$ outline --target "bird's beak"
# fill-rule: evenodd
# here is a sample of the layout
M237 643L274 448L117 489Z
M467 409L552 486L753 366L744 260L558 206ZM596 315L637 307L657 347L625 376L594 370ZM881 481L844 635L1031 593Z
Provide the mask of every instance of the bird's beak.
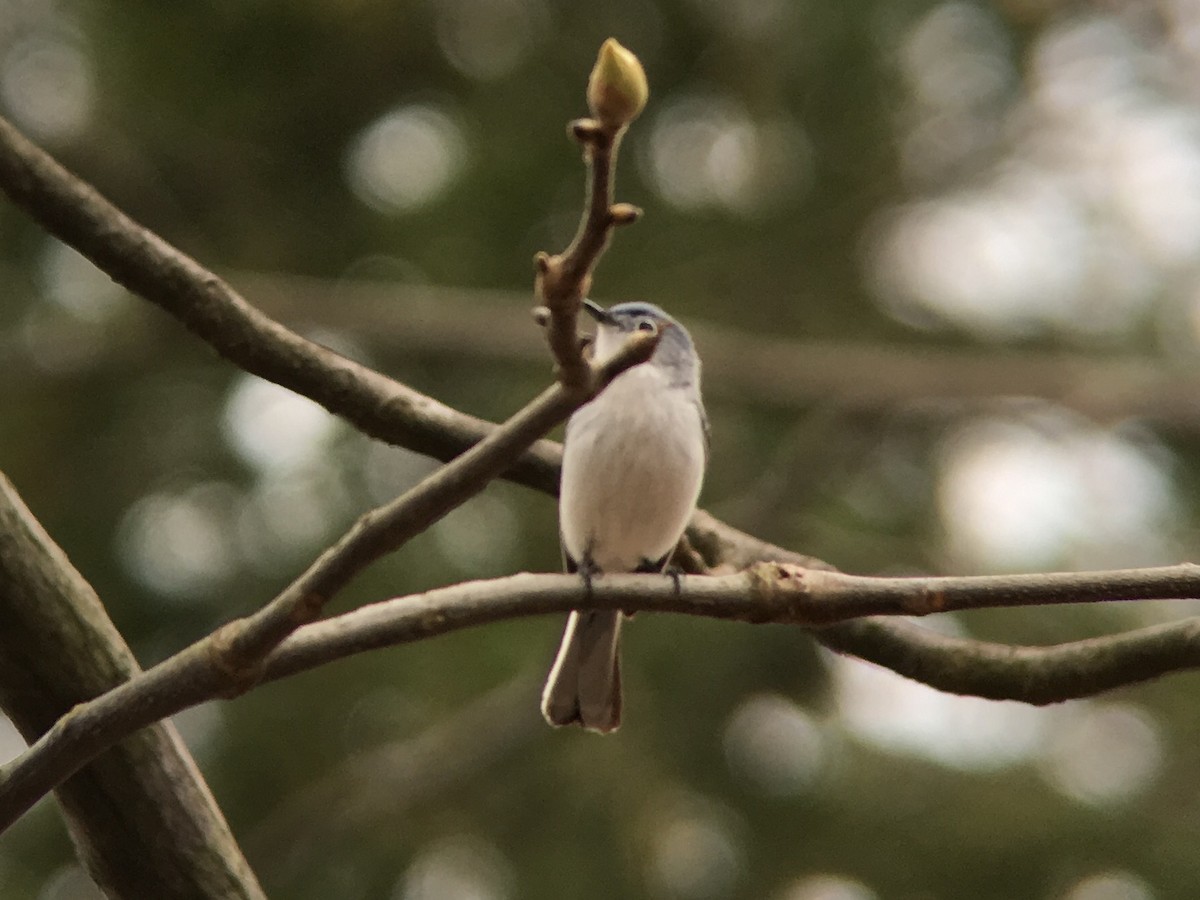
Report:
M605 309L590 299L583 299L583 307L595 321L602 324L611 325L617 324L615 318Z

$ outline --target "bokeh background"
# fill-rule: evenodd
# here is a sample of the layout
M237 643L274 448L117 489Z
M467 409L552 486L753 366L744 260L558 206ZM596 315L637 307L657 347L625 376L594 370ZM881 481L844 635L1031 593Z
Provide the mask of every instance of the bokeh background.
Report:
M1200 406L1188 389L1200 352L1200 5L1193 0L928 2L924 0L629 0L587 5L558 0L309 0L181 3L0 0L0 111L125 208L294 327L461 409L499 420L546 383L550 366L529 315L532 253L564 246L576 223L583 174L564 124L584 112L583 85L600 41L613 34L644 59L653 96L623 155L618 196L646 208L644 222L622 233L598 272L597 300L653 299L694 327L703 357L715 446L703 505L736 526L860 573L988 573L1154 564L1196 557ZM1191 674L1047 709L945 696L860 662L827 656L799 630L642 615L625 641L626 725L612 738L550 731L539 722L534 698L562 626L554 619L513 622L351 660L179 716L177 721L271 897L509 900L516 898L1166 900L1200 895L1200 682ZM234 370L156 309L129 295L7 205L0 204L0 465L100 594L144 665L266 601L362 510L388 499L432 469L430 461L368 441L302 399ZM499 483L361 579L336 609L459 580L558 567L553 500ZM60 900L94 897L51 804L43 803L0 840L0 897ZM938 616L929 626L989 639L1047 644L1185 616L1196 603ZM20 752L20 739L0 717L0 758Z

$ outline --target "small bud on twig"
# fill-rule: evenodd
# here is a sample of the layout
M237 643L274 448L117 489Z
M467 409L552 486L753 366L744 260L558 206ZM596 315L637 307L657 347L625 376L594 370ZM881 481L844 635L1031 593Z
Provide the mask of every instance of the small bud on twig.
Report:
M639 115L645 106L649 95L649 89L645 72L637 57L613 38L604 41L588 82L587 99L592 115L608 128L619 129L625 127Z
M639 219L643 211L639 208L631 204L622 202L613 204L610 208L609 213L610 220L613 225L620 226L634 223Z
M595 141L601 132L602 128L601 124L594 119L586 118L575 120L569 124L569 132L576 141L582 144L587 144Z

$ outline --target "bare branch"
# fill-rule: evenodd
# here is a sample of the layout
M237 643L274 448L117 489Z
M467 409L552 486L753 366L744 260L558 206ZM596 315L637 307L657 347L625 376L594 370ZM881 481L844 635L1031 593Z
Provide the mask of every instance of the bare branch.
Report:
M630 122L645 103L645 76L636 57L610 39L605 43L589 84L588 98L596 119L580 119L570 124L569 133L582 145L590 176L584 210L575 237L563 254L551 255L541 251L535 257L536 291L549 314L545 321L547 340L557 363L559 378L565 384L583 385L588 372L578 336L577 321L583 300L590 290L593 270L606 248L615 227L636 221L641 211L627 203L614 204L614 174L620 142ZM622 92L621 76L640 79L640 104Z
M1039 704L1045 704L1090 695L1200 665L1200 619L1193 618L1102 638L1068 643L1054 647L1023 647L946 636L911 622L875 618L837 623L813 631L814 638L833 651L858 657L945 692ZM762 541L723 524L699 510L692 522L690 536L710 563L742 568L766 559L793 565L832 569L827 564ZM1186 580L1175 583L1176 597L1198 597L1186 582L1189 566L1173 567Z
M226 624L216 632L59 719L27 752L0 769L0 832L28 809L36 800L125 735L207 699L241 693L256 682L263 657L292 631L317 616L325 603L358 572L385 553L394 550L479 491L539 436L591 397L557 383L482 441L391 503L363 515L340 540L327 550L296 580L258 613ZM624 370L647 359L657 345L659 334L633 334L621 350L599 367L589 367L588 381L597 392Z
M167 311L236 366L308 397L368 435L447 461L479 441L495 426L452 409L381 374L303 338L255 309L223 280L149 230L136 223L0 118L0 189L50 233L79 251L117 282ZM521 457L510 476L516 481L543 487L556 480L557 447L541 443Z
M171 723L166 721L144 731L102 755L94 764L57 787L57 796L80 857L93 879L115 898L192 898L197 897L260 898L264 896L201 776ZM12 485L0 474L0 704L30 743L73 706L113 688L137 674L137 664L94 592L21 501Z
M764 562L741 573L687 578L678 589L671 580L642 575L607 575L595 580L589 594L574 575L520 575L461 584L374 604L304 628L285 640L265 659L260 675L268 681L351 655L502 620L587 607L633 611L671 612L760 623L769 622L818 627L816 634L832 647L859 655L862 644L871 643L871 654L900 671L952 691L1041 702L1089 694L1177 669L1200 667L1200 619L1057 648L1022 650L913 634L911 628L880 629L879 623L855 623L857 629L823 630L819 627L871 615L908 616L955 610L1071 603L1200 597L1200 566L1190 565L1093 573L943 578L873 578ZM22 756L0 770L0 830L35 801L108 746L147 723L221 694L230 687L229 673L213 663L210 637L110 692L76 708ZM981 660L995 676L995 681L969 669ZM1079 676L1085 671L1097 676L1095 685ZM1021 677L1037 677L1031 687Z
M819 627L871 615L905 616L957 610L1054 604L1200 597L1200 567L1190 565L1093 573L942 578L876 578L770 564L723 576L686 577L678 591L670 580L640 575L607 575L595 580L590 598L574 576L522 574L499 579L465 583L370 605L304 628L281 644L264 663L264 680L274 680L354 654L393 645L410 643L464 628L520 617L571 610L585 604L590 608L679 613L759 623L785 623L818 628L813 635L839 650L849 643L843 626ZM938 647L941 663L971 664L971 648L980 645L984 657L997 656L996 646L963 639L951 644L922 639L924 647ZM1175 639L1194 641L1191 657L1174 656L1164 661L1161 671L1200 666L1200 618L1177 623ZM880 643L890 638L892 658L905 643L895 635L935 634L904 622L894 635L878 629L876 620L849 623L861 632L860 639ZM1080 643L1096 657L1089 663L1103 667L1127 659L1122 655L1108 656L1108 642L1129 640L1131 634ZM945 689L961 693L978 693L955 679L952 667L943 665L938 674ZM933 656L922 663L907 662L901 674L932 672ZM1094 692L1126 682L1119 665L1108 684ZM1002 659L994 658L993 672L1005 669ZM1013 672L1004 674L1008 684L1016 683ZM852 645L845 651L860 654ZM956 659L945 650L952 646Z
M872 619L843 623L815 633L824 646L869 661L944 692L1042 705L1089 696L1179 671L1200 668L1200 616L1176 622L1146 627L1115 635L1041 647L1018 646L947 636L909 622Z

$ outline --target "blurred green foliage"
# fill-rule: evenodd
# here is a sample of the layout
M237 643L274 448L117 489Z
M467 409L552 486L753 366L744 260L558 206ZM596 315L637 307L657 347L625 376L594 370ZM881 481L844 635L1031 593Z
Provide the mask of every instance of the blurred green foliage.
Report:
M652 103L630 134L617 194L647 210L643 223L621 233L596 278L599 301L648 297L680 317L763 335L973 348L1005 343L1157 352L1153 310L1102 340L1067 329L984 335L945 322L916 326L881 303L867 265L873 240L898 205L980 177L1006 152L1008 137L946 169L944 185L914 185L903 162L916 31L941 9L987 20L992 49L1015 73L994 103L1015 104L1028 89L1029 46L1079 14L1050 3L813 2L684 0L574 4L559 0L23 3L0 2L0 109L132 215L218 272L283 272L329 279L396 278L398 318L406 284L514 290L511 316L526 317L532 254L569 240L582 196L582 168L563 126L584 111L583 88L598 44L612 34L641 56L650 76ZM554 732L528 720L561 623L542 619L504 624L341 663L181 717L181 727L270 896L291 900L658 897L829 900L948 898L1193 898L1200 889L1200 724L1190 675L1013 720L1032 735L1012 757L943 753L1003 703L957 718L883 686L877 710L844 687L845 675L796 630L639 616L626 640L627 724L612 738ZM145 665L265 601L359 512L412 484L429 466L266 396L246 400L247 380L155 309L105 292L12 207L0 204L0 466L95 587ZM953 522L940 517L939 486L957 429L980 411L914 408L874 417L717 391L709 405L715 444L704 504L740 527L856 572L906 572L955 567ZM505 484L497 486L358 580L336 609L464 579L558 567L553 501ZM315 335L458 408L499 420L544 384L549 368L438 351L397 354L369 333L338 331ZM529 678L516 735L474 734L482 753L465 761L454 746L415 769L422 780L389 803L377 791L405 774L343 769L357 753L426 735L513 678ZM6 897L75 898L68 838L45 803L0 840L0 894ZM1058 640L1135 625L1136 612L995 612L951 625L994 639ZM1172 501L1166 546L1188 547L1198 448L1188 433L1150 433ZM897 707L924 736L916 744L871 737L870 718L894 719ZM338 786L335 808L289 803L316 782ZM683 156L710 140L699 166Z

